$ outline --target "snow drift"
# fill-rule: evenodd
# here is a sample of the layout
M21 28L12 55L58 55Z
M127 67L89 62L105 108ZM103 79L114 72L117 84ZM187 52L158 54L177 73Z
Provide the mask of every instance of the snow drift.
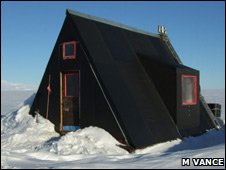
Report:
M22 107L17 111L13 113L9 113L2 118L1 121L1 147L4 148L9 148L15 150L13 151L18 151L23 150L24 152L30 150L32 150L41 145L51 138L59 136L59 134L54 131L54 125L47 120L41 117L39 117L39 123L36 123L36 120L30 115L28 113L30 109L29 105L26 105Z
M15 151L20 152L25 152L31 150L42 150L42 149L51 151L60 155L79 154L125 154L128 152L123 149L116 145L121 145L117 140L112 137L109 133L102 129L95 127L90 127L78 130L79 131L68 133L60 138L60 135L54 131L54 125L48 120L39 115L37 123L37 119L28 114L30 109L29 105L25 105L15 112L6 114L1 120L1 138L2 136L1 144L2 148L9 148Z
M58 142L54 143L53 144L52 150L53 150L57 153L62 155L77 154L127 154L127 151L123 150L116 145L120 145L120 143L112 137L109 133L102 129L95 127L89 127L81 130L79 130L75 132L71 132L62 137Z

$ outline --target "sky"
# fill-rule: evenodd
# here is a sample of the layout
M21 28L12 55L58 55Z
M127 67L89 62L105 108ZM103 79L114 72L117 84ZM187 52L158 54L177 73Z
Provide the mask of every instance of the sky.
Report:
M164 25L167 29L167 33L176 51L184 64L200 71L200 79L201 89L220 89L225 88L225 1L187 2L149 2L145 1L137 2L122 1L108 2L99 1L91 2L87 1L67 2L34 2L19 2L1 1L1 80L9 82L27 84L38 87L62 26L65 18L65 13L66 9L70 9L110 20L156 34L158 25Z

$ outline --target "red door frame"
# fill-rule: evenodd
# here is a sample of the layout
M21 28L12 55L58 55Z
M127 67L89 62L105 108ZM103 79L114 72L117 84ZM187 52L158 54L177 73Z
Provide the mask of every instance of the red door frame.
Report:
M66 97L65 92L66 92L64 88L67 86L65 86L66 84L66 75L70 74L74 74L78 76L78 89L77 87L78 93L77 91L78 96L75 96L79 98L79 118L80 116L81 111L80 113L81 108L80 105L81 105L80 102L81 101L80 96L80 83L81 85L80 78L80 70L69 70L67 71L60 72L60 131L63 132L63 97ZM63 91L64 89L64 95L63 93L62 89ZM68 97L70 97L69 95Z

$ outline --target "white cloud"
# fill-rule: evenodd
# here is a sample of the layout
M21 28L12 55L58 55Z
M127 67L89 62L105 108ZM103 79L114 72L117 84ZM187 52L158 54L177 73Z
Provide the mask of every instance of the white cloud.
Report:
M28 84L16 83L9 82L5 80L1 80L1 91L6 91L21 90L35 90L38 88L34 86Z

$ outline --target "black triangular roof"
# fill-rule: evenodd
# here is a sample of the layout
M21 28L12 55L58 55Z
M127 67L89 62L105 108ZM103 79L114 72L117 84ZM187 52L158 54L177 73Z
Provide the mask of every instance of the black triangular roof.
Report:
M110 22L69 10L67 10L67 14L71 19L77 32L79 33L79 38L84 49L103 90L109 103L112 108L112 111L128 141L132 146L139 147L147 146L159 142L177 138L180 137L178 130L158 92L151 78L149 77L139 59L139 55L143 55L148 56L150 60L156 60L161 63L173 67L177 64L174 59L162 42L159 35L152 34L128 27L121 24Z

